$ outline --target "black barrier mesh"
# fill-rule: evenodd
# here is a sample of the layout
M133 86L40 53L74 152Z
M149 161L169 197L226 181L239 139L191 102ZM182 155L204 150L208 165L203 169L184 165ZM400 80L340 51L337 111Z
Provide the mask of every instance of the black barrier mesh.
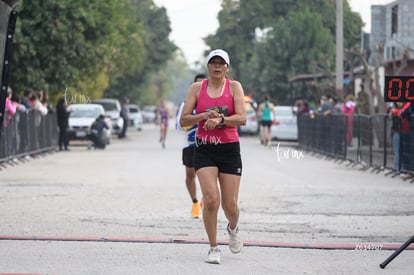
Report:
M414 171L414 117L411 117L410 124L410 130L409 132L402 130L400 132L400 166L401 164L400 170L404 172L409 172Z
M373 163L371 161L372 145L373 141L372 128L372 124L371 117L370 117L366 115L359 115L358 118L359 125L358 126L358 130L360 135L358 141L358 154L359 156L358 161L364 165L369 166Z
M398 172L414 172L414 116L410 120L410 130L405 132L391 132L391 118L386 114L378 114L374 116L360 115L354 115L350 117L343 115L316 116L306 114L300 116L298 119L299 138L298 143L301 148L338 159L344 159L368 167L384 170L392 170ZM399 154L393 153L398 149Z
M299 145L306 150L311 150L332 157L344 159L346 155L345 137L346 125L345 117L342 115L316 116L305 114L298 117L298 127L299 131L298 135L299 139Z
M8 117L6 112L6 118L3 123L3 130L1 134L0 147L0 162L8 161L8 160L47 151L55 150L57 146L58 135L56 115L53 112L43 116L40 112L33 110L25 112L17 112L15 115Z
M372 158L371 156L372 163L371 165L375 168L383 169L385 168L389 169L393 169L393 160L392 143L390 127L391 127L391 120L388 115L384 114L378 114L371 117L372 122L373 135L372 150Z

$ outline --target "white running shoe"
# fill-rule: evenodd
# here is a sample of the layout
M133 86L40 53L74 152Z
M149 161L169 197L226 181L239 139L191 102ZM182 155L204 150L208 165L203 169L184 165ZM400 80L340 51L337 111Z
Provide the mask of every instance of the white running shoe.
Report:
M238 235L238 226L233 230L230 229L229 225L228 223L227 230L229 234L229 248L232 253L238 253L242 250L243 244L243 243Z
M221 258L220 250L217 248L210 248L208 255L205 261L206 263L215 264L220 264Z

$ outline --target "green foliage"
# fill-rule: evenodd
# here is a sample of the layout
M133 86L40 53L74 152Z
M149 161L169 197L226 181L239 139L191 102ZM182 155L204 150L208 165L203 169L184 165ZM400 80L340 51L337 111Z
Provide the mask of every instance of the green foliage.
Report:
M305 1L297 1L299 10L308 10L311 12L318 13L321 17L323 25L324 26L329 29L332 36L335 37L336 33L336 1L332 0L307 0ZM344 31L343 29L344 37L344 48L349 48L353 47L360 42L360 35L363 24L361 17L356 13L351 11L349 4L347 0L343 0L343 13Z
M18 14L12 61L11 87L18 92L26 87L48 91L52 99L69 89L73 94L89 95L93 97L119 97L127 96L135 103L155 104L161 98L174 96L173 82L181 75L180 66L185 66L177 54L177 47L168 38L171 31L169 19L165 8L155 6L153 0L45 0L41 1L24 0L16 7ZM204 39L210 48L222 48L229 52L231 59L230 75L241 81L247 93L252 93L257 97L269 94L280 102L286 103L295 95L303 93L303 86L291 86L288 81L291 76L314 72L313 64L317 63L333 67L336 8L334 0L222 0L222 9L218 15L219 27L216 33ZM357 44L362 23L359 15L350 11L348 2L344 0L344 46L348 48Z
M247 75L248 82L254 83L256 96L270 95L276 102L286 104L293 100L293 92L288 80L291 77L304 72L313 72L314 60L322 60L327 56L332 56L334 51L334 44L328 29L324 28L320 16L317 14L305 11L306 12L292 12L285 18L280 18L266 35L266 39L262 42L258 42L255 47L256 53L256 59L251 61L249 65L253 67L255 71L259 72L260 76L256 78L253 74ZM302 26L308 26L304 33Z
M150 86L149 76L162 68L175 50L175 45L168 40L170 29L169 21L165 9L155 7L152 0L141 1L137 0L92 0L88 1L74 0L46 0L40 1L24 0L16 7L18 17L15 35L12 62L11 86L18 91L28 87L36 89L49 91L52 98L68 89L75 93L99 97L105 95L104 91L117 89L117 94L129 96L132 92L132 97L139 97L139 92Z
M328 0L263 0L259 1L241 0L222 0L222 9L218 15L219 27L216 33L205 38L206 42L210 49L217 48L222 48L229 52L231 60L231 73L233 77L241 81L247 93L252 94L259 99L267 93L280 104L290 104L293 98L304 93L302 85L291 85L288 80L293 75L315 73L314 64L328 66L327 70L334 70L334 65L336 22L336 1ZM359 43L359 37L362 21L358 14L351 12L348 2L344 0L344 47L348 48Z
M19 14L14 41L12 82L18 87L29 86L39 89L63 90L69 86L75 86L82 76L92 77L107 60L106 53L108 49L105 45L104 41L107 35L112 32L112 27L100 13L105 13L111 17L119 4L114 0L104 2L96 1L89 1L87 6L83 1L78 0L62 1L22 1L22 3L18 10ZM88 12L95 9L94 13Z
M172 57L177 48L168 38L170 31L171 33L170 23L165 7L160 8L151 4L153 0L142 1L132 0L134 9L135 19L143 26L142 43L138 44L143 53L142 58L141 67L115 78L111 81L111 85L105 92L105 96L110 97L117 97L128 96L132 102L139 102L145 104L154 103L160 96L164 97L169 90L170 80L167 76L161 74L165 73L162 69L166 68L168 62ZM135 47L130 49L138 51Z

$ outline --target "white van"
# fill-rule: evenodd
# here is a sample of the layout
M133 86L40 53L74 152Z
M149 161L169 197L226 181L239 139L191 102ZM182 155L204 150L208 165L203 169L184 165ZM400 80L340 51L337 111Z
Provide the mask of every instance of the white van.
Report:
M123 118L120 116L121 110L121 105L118 99L108 98L104 98L100 99L96 99L91 101L91 103L98 104L102 105L105 111L106 116L107 116L111 117L112 123L112 134L114 134L119 135L122 131L122 130L124 123L128 123L129 122L124 122Z
M129 115L129 123L128 125L135 128L139 131L143 130L142 129L143 123L143 118L141 110L139 106L134 104L128 104L127 107L128 107Z

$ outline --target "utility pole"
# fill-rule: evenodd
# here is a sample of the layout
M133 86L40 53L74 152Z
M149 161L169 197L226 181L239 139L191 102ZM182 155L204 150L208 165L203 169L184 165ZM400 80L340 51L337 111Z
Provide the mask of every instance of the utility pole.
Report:
M340 98L343 98L343 52L344 54L343 45L343 0L336 0L336 90L337 96L338 94Z

